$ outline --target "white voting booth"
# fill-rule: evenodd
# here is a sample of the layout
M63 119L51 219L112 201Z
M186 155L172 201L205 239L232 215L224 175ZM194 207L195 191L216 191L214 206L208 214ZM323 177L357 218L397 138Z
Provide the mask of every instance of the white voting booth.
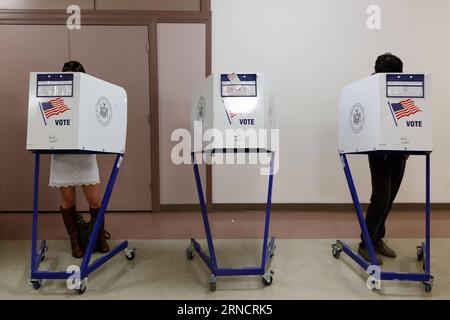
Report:
M430 98L430 76L425 74L391 74L381 73L366 78L349 85L342 90L340 101L339 144L339 152L344 153L354 153L384 150L389 151L432 151L432 122Z
M73 276L71 272L66 271L40 271L39 266L47 251L46 241L42 240L39 249L37 245L39 182L40 154L53 153L115 153L116 157L113 167L89 241L80 266L80 275L84 278L73 288L80 294L85 293L88 275L104 264L120 252L124 251L126 259L131 260L135 258L135 250L128 247L128 241L122 241L108 253L89 264L114 186L125 151L127 120L127 95L123 88L83 73L75 72L31 72L30 77L29 87L28 124L26 149L35 153L34 188L32 241L31 270L30 281L34 289L40 289L43 279L67 279Z
M342 252L357 262L360 267L371 275L367 282L369 289L379 289L380 281L415 281L423 283L426 292L431 292L433 285L433 277L430 272L430 184L430 155L432 151L432 114L430 82L430 76L426 74L380 73L371 76L346 86L342 91L340 99L339 122L339 150L343 168L352 199L355 208L363 239L367 249L370 262L357 253L347 244L342 240L338 240L332 246L332 254L337 260ZM382 151L388 155L397 155L406 154L414 156L425 156L425 241L416 247L417 258L423 265L423 273L384 272L379 268L374 246L368 229L347 158L347 154L369 154L378 151ZM370 273L374 266L378 268L379 272Z
M272 127L273 111L273 99L270 95L264 75L260 73L235 73L225 74L215 73L206 78L195 90L193 95L191 116L193 137L197 137L197 141L193 141L193 151L196 152L222 148L230 149L235 148L258 148L270 150L270 131ZM261 129L266 129L268 133L264 139L250 139L249 137ZM213 140L200 142L199 137L203 137L206 131L212 132L211 128L215 130Z
M208 247L208 253L202 249L201 245L195 239L191 239L191 244L186 250L188 260L192 260L195 252L199 255L211 271L209 282L213 292L216 288L216 276L261 276L264 284L271 285L273 278L273 272L269 270L269 262L275 250L275 238L268 239L273 178L274 149L270 140L273 117L273 99L270 94L266 80L262 73L215 73L204 79L194 91L192 99L192 155L195 178ZM201 152L220 154L251 153L269 154L271 160L270 164L269 181L265 221L262 258L260 266L243 268L220 268L217 262L198 165L195 154Z
M127 96L125 90L120 87L84 73L74 72L31 72L30 77L28 115L27 150L78 150L96 152L124 153L125 149L127 121Z

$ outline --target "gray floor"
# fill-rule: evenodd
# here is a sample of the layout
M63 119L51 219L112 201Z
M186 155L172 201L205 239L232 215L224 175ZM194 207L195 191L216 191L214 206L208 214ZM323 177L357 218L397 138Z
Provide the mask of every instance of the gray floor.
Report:
M138 249L135 261L127 261L121 254L90 276L86 293L80 296L67 289L65 281L57 280L45 280L40 290L35 290L28 284L30 241L0 241L0 299L450 299L450 239L432 239L432 272L435 277L434 287L432 293L425 293L422 284L409 282L383 282L380 291L369 291L365 283L367 276L356 264L344 255L338 260L332 259L330 247L332 240L278 240L276 253L272 261L271 268L275 273L273 285L265 287L259 277L246 277L218 278L217 292L210 292L208 282L209 272L197 256L192 262L186 259L185 250L189 240L145 240L131 241L131 245ZM216 248L220 265L224 267L253 266L260 262L261 244L259 240L216 240ZM383 271L421 272L421 265L416 262L416 246L421 240L409 239L395 239L388 243L397 250L399 258L395 259L386 259ZM40 269L63 270L70 264L79 263L69 256L67 241L50 241L46 260L42 264ZM351 244L356 246L357 240L352 240Z

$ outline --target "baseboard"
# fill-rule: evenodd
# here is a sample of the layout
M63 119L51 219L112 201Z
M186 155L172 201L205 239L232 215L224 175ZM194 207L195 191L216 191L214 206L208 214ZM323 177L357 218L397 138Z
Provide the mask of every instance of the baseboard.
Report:
M350 203L325 203L321 204L317 203L275 203L271 205L271 209L275 211L307 211L311 212L318 211L350 211L354 210L354 205ZM265 210L266 204L259 203L238 204L240 203L232 204L218 203L213 205L213 211L258 211ZM168 212L199 211L201 207L197 204L161 204L161 212ZM399 203L393 205L393 211L415 211L424 210L425 206L423 203ZM432 210L450 210L450 203L434 203L430 205ZM362 203L361 206L364 211L367 209L368 203Z
M107 210L108 215L109 214L124 213L147 213L151 214L153 212L151 211L147 211L127 210L121 211L111 210L113 211ZM12 214L10 213L17 214L30 214L33 212L31 211L0 211L0 215L3 214ZM39 214L61 214L61 212L59 211L39 211ZM76 212L84 214L89 214L90 212L85 210L81 210Z
M195 211L200 211L200 205L198 204L160 204L160 211L163 212L176 212Z
M270 206L273 211L305 211L309 212L334 211L351 211L355 209L352 203L325 203L321 204L317 203L275 203ZM266 205L261 203L248 203L244 204L234 203L232 204L218 203L212 205L213 209L212 212L235 211L263 211L266 209ZM197 204L161 204L161 212L195 212L200 211L200 206ZM394 204L393 211L417 211L424 210L425 206L423 203L418 204L414 203L400 203L398 204ZM431 211L450 211L450 203L435 203L431 204ZM126 213L145 213L152 214L152 211L108 211L109 214L128 212ZM18 214L28 214L32 211L0 211L0 214L7 214L11 213ZM364 212L369 204L363 203L361 206ZM57 214L60 212L58 211L47 211L44 213ZM83 211L82 211L79 213L88 213Z

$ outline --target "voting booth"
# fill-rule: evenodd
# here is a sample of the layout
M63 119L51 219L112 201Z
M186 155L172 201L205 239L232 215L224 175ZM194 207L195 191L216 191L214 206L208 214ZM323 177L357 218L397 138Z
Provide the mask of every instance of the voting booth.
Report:
M35 154L34 189L32 234L31 272L30 281L34 289L40 289L43 279L64 279L73 278L74 282L73 289L80 294L85 293L88 275L93 272L120 252L124 252L126 258L131 261L135 256L135 250L128 247L128 241L124 241L112 248L110 252L90 263L91 258L118 173L125 151L127 120L127 95L123 88L86 74L77 72L31 72L29 83L28 125L26 149ZM80 266L80 273L78 278L74 277L73 273L66 270L58 272L46 271L39 271L39 265L44 259L48 248L44 239L37 249L38 209L38 197L40 154L102 153L117 154L113 167L89 241Z
M214 129L212 141L203 141L199 144L200 139L193 142L193 152L212 150L218 148L246 148L271 150L270 134L267 135L267 139L251 139L252 134L257 130L270 130L273 125L273 98L270 93L265 77L260 73L230 73L225 74L215 73L206 78L195 90L193 95L191 116L193 136L202 137L206 131Z
M432 151L432 120L430 100L430 76L425 74L382 74L374 75L353 83L343 89L340 97L339 122L339 149L341 153L353 153L386 150L384 151Z
M57 73L31 72L30 77L28 115L27 150L80 150L96 152L119 153L124 153L125 149L127 122L127 97L125 89L87 74L78 72L70 73Z
M415 281L422 282L427 292L431 292L433 285L433 278L430 267L430 156L432 149L432 116L430 76L423 73L406 74L402 73L379 73L348 85L342 91L340 99L339 116L339 151L344 171L366 247L370 258L370 263L354 252L343 240L338 240L332 246L332 254L336 259L343 252L360 265L370 275L367 281L368 289L379 289L381 281L386 280ZM421 245L416 247L417 259L422 263L424 273L385 272L380 270L378 266L374 248L365 220L347 158L346 154L370 154L377 153L387 156L425 156L425 240Z
M263 74L259 73L214 73L201 82L193 92L191 117L192 121L192 157L196 184L208 248L208 253L204 251L200 245L195 239L191 239L191 244L186 250L187 258L192 261L195 252L199 255L211 271L209 282L211 291L216 290L216 276L261 276L264 285L271 285L273 278L273 272L269 270L269 262L275 251L275 238L268 239L269 235L270 213L273 179L274 155L276 151L272 146L272 141L270 141L274 110L273 101L267 82ZM196 155L205 153L217 154L234 153L265 153L271 156L267 202L265 216L265 222L262 257L260 265L255 267L239 268L222 268L218 266L208 216Z

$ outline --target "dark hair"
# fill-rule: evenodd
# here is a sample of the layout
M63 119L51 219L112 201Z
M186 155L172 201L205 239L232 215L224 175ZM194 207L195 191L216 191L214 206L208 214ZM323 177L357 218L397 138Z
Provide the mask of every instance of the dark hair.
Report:
M80 72L85 73L85 70L83 66L80 62L76 61L69 61L65 63L64 64L62 71L63 72Z
M379 56L376 61L375 66L375 74L378 73L397 73L395 72L402 73L403 71L403 63L401 59L394 55L390 53L386 53L384 54Z

